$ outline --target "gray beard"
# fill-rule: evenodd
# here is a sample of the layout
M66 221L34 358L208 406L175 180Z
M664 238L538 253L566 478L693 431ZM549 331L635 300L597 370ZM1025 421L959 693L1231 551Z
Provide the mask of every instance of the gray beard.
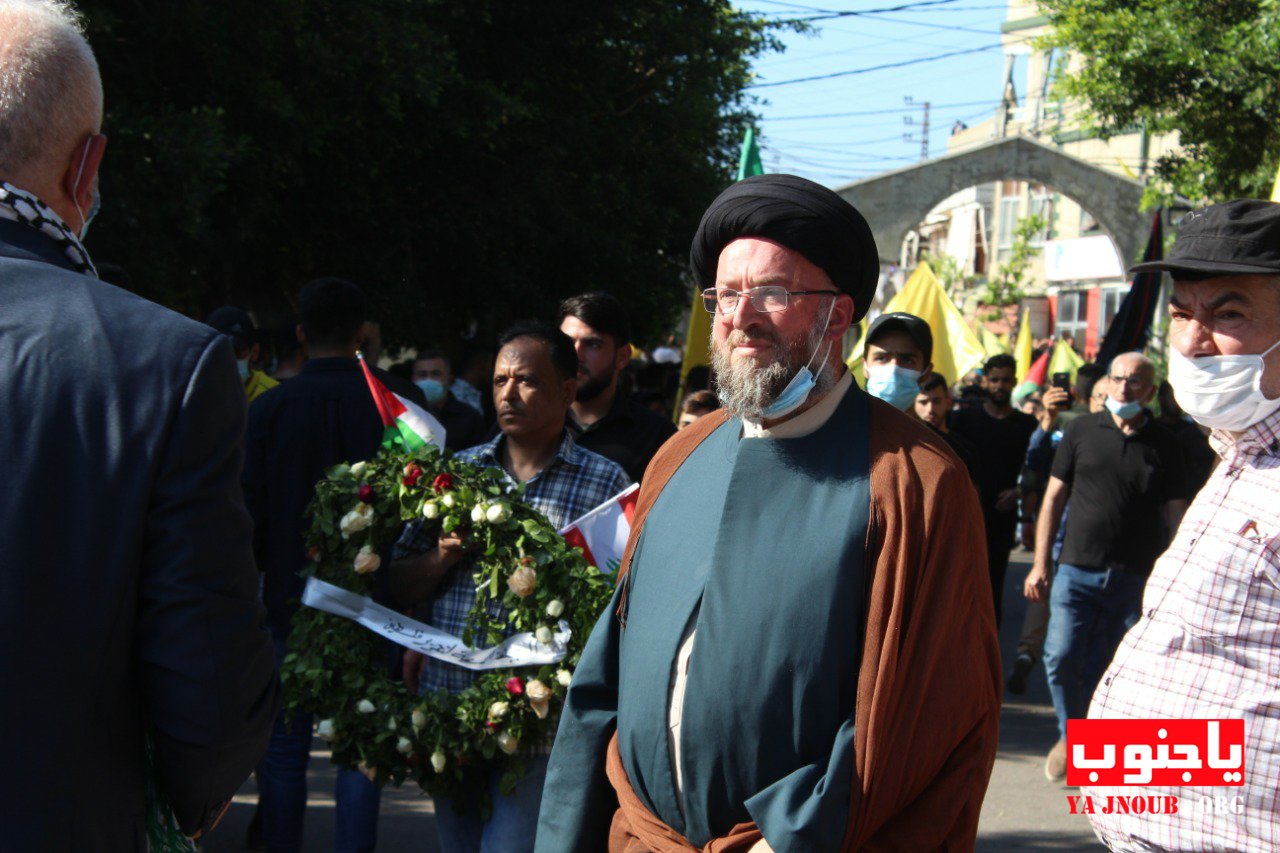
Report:
M717 393L722 406L732 415L751 420L762 420L765 411L778 397L792 379L809 361L822 339L826 326L825 322L815 326L806 337L795 345L788 347L771 363L758 367L748 358L733 360L731 352L734 345L748 338L738 331L733 331L722 346L717 346L713 340L710 348ZM818 373L809 398L820 397L830 391L834 384L832 374L823 363L818 365ZM775 343L777 338L768 338Z

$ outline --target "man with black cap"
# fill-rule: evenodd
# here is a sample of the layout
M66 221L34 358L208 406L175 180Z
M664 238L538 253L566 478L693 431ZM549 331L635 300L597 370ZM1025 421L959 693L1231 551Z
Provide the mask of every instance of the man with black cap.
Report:
M840 338L867 310L878 276L878 257L869 226L855 209L829 189L789 175L762 175L736 183L711 204L695 237L690 260L712 320L713 359L723 408L676 434L655 456L641 489L614 601L601 617L573 675L544 791L537 842L538 850L783 850L930 849L971 847L996 748L999 660L986 576L979 507L963 466L929 428L858 389L841 358Z
M256 339L256 330L252 320L244 310L234 306L223 306L210 313L206 320L206 325L227 336L232 340L240 377L245 389L247 402L251 403L264 392L278 385L278 381L252 366L258 359L261 347Z
M1280 204L1238 199L1186 215L1168 259L1138 265L1130 271L1167 270L1174 278L1169 307L1169 379L1180 407L1211 432L1210 440L1221 461L1189 507L1170 546L1157 561L1146 585L1141 618L1124 638L1092 699L1090 718L1244 720L1242 763L1218 768L1238 786L1230 788L1143 786L1143 796L1178 796L1182 805L1175 814L1091 814L1097 836L1113 850L1217 850L1272 851L1280 848L1280 701L1280 516L1275 512L1280 476ZM1230 807L1209 809L1192 807L1210 794ZM1089 786L1083 790L1096 798L1122 792Z
M933 344L931 330L923 319L905 312L894 312L880 315L871 325L867 334L864 361L868 393L904 412L911 407L918 393L921 376L932 369L931 359Z

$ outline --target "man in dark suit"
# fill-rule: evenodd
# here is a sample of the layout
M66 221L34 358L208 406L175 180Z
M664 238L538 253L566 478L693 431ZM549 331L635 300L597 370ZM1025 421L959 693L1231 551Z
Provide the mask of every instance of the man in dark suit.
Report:
M97 65L74 16L59 6L31 3L0 6L0 412L0 454L5 472L0 508L0 715L7 772L0 782L1 847L8 850L146 850L145 737L154 742L154 778L185 834L207 833L262 753L278 703L278 686L253 568L250 520L243 507L239 482L246 403L229 341L212 330L98 280L81 240L98 202L97 175L106 141L101 135L102 93Z

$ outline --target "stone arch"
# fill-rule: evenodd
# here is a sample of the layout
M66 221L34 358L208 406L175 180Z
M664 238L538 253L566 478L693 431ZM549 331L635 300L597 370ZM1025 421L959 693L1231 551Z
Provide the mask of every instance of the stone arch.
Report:
M909 230L916 228L935 206L956 192L978 185L1005 180L1020 180L1038 183L1062 192L1084 206L1113 240L1124 267L1139 260L1150 230L1149 218L1138 211L1143 193L1142 183L1113 173L1024 137L1016 136L991 141L984 144L843 186L835 191L861 211L871 225L882 263L897 264L899 250Z

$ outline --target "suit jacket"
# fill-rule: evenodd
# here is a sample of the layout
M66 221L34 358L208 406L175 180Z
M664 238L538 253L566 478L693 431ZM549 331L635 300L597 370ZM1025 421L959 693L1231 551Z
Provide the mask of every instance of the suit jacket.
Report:
M251 553L251 529L239 486L246 404L230 343L212 330L129 293L70 270L61 251L34 228L0 220L0 463L4 468L0 507L0 730L7 742L0 786L0 847L11 850L139 850L144 849L144 731L155 733L157 778L185 832L206 828L246 777L265 749L278 703L278 685Z

